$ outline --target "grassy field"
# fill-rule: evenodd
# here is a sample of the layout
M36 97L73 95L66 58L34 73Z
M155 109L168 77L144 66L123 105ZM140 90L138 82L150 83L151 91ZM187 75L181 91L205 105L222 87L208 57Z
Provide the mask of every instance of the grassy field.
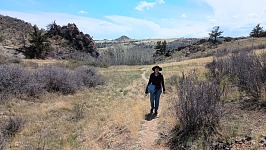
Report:
M149 97L144 94L145 88L147 83L141 78L141 74L145 71L145 75L148 79L153 64L144 66L112 66L108 68L99 68L99 72L104 75L107 80L106 84L98 87L84 90L73 95L47 94L43 95L40 99L25 100L17 99L13 99L0 106L1 113L0 117L13 116L21 116L25 122L21 132L13 137L5 149L14 150L22 150L35 149L43 146L47 149L65 150L80 149L141 149L139 142L139 138L145 116L149 111ZM163 69L162 73L165 77L167 94L162 95L157 128L158 128L158 137L156 143L162 147L167 147L167 141L171 135L171 130L178 126L178 121L175 114L175 106L178 99L176 86L172 81L173 76L180 76L184 71L185 75L194 69L200 77L205 78L205 64L212 61L212 57L204 57L206 58L192 59L179 62L174 62L159 64ZM251 134L258 139L262 135L266 135L265 131L264 113L241 110L237 108L238 104L227 103L225 107L227 111L234 107L234 111L230 111L227 115L223 116L221 133L229 140L242 137L246 135ZM26 66L37 65L65 63L56 61L26 60L25 62ZM261 53L261 50L255 53Z
M45 149L95 149L114 148L123 144L133 145L132 142L138 138L138 131L145 112L147 111L145 107L148 101L145 101L144 94L140 95L139 91L144 91L144 82L139 82L141 75L141 71L117 71L110 69L110 71L106 71L103 73L107 80L107 84L103 86L92 89L81 91L74 95L65 96L54 94L49 94L45 95L37 102L31 102L14 99L5 104L0 106L5 115L12 115L21 116L25 121L24 127L20 134L16 135L12 140L13 142L9 145L10 149L34 149L38 143L38 139L41 138L41 142L45 142ZM75 120L75 116L79 113L75 108L82 107L82 113L85 117L80 120Z
M11 143L8 147L11 149L34 149L39 142L41 146L45 142L45 149L118 149L122 148L133 149L138 147L138 139L144 117L149 111L149 98L144 95L146 83L141 77L142 72L145 71L150 75L152 66L113 66L108 68L101 68L99 71L106 77L107 81L106 85L100 86L93 89L84 90L72 95L65 96L57 94L47 94L34 102L14 99L0 106L5 115L9 115L20 116L24 119L25 123L21 132L13 138ZM191 69L203 68L205 63L211 60L211 58L205 58L200 60L191 60L183 62L164 64L160 65L164 68L163 73L167 79L172 75L181 73L182 71L187 72ZM174 103L170 103L168 97L172 97L174 90L168 91L166 95L162 96L162 105L161 122L172 122L171 125L176 123L175 118L168 116L168 109ZM54 61L33 61L39 65L53 64L59 63ZM81 113L85 117L76 121L77 113ZM27 60L26 63L30 64L34 62ZM81 109L82 113L76 109L77 107ZM167 90L169 86L167 82Z

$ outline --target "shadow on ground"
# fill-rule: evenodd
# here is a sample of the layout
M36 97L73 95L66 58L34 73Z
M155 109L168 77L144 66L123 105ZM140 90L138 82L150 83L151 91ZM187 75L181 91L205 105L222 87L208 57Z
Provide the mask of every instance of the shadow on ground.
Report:
M145 120L150 121L156 118L157 118L157 114L149 113L145 115Z

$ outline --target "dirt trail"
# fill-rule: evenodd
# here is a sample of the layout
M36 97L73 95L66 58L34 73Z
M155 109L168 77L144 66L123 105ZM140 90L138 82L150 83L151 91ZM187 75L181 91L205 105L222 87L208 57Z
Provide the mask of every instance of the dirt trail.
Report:
M148 80L145 75L146 73L145 69L141 75L143 80L146 80L144 81L148 82ZM142 68L142 70L143 70L143 69Z
M157 130L158 124L158 117L160 116L156 116L156 117L149 119L146 118L143 124L142 123L142 128L140 132L140 137L139 139L141 147L142 150L160 150L165 149L167 148L163 148L156 144L156 140L158 139L158 128ZM148 82L148 80L145 75L146 71L144 70L142 74L142 77L145 82ZM160 113L160 108L159 111ZM147 98L148 100L148 97Z

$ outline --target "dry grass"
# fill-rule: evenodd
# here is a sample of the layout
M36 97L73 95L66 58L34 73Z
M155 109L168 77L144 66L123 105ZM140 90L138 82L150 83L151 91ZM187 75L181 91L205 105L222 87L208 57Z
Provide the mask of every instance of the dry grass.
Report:
M225 114L221 121L221 133L225 139L229 141L238 139L243 138L248 135L251 135L254 139L258 140L261 135L266 135L265 131L266 122L261 120L265 120L265 113L261 112L242 110L239 105L239 101L240 95L237 89L226 89L226 95L222 96L225 107ZM175 104L178 99L176 95L177 92L175 87L170 85L167 83L168 88L166 89L171 89L164 99L162 111L160 115L160 121L159 126L161 138L159 142L160 144L167 143L167 140L171 137L171 133L173 129L178 128L179 124L177 119L176 119L174 110ZM196 69L196 71L204 80L206 71L205 64L212 61L212 57L206 57L204 58L194 59L178 62L174 62L162 64L163 69L163 73L166 79L170 77L170 76L175 75L180 76L182 71L183 72L187 73L193 69ZM256 50L255 52L258 54L265 53L265 49L263 50ZM247 148L242 148L243 149L249 149ZM230 104L230 106L227 105Z
M25 59L24 58L23 63L27 64L28 63L35 63L39 65L40 66L46 65L50 65L60 63L66 62L67 61L52 59L44 59L46 60L38 59Z
M266 39L266 38L248 38L246 39L238 40L230 42L225 43L221 45L219 45L218 49L222 49L226 48L229 49L236 48L234 49L238 48L242 48L254 46L260 45L265 43Z
M39 102L33 102L13 99L0 107L0 117L12 115L21 116L26 121L23 129L20 133L16 135L8 145L7 149L20 150L36 149L39 140L40 146L45 142L45 149L85 149L138 149L138 141L139 133L145 114L149 112L149 98L144 95L144 89L147 83L141 78L141 72L146 71L145 77L148 77L151 72L152 65L144 66L114 66L107 68L100 68L100 72L108 78L107 84L93 89L89 89L81 91L74 95L64 96L56 94L48 94L43 96ZM176 119L174 109L177 98L177 92L175 86L167 82L166 83L167 94L162 95L159 114L159 124L158 126L160 138L158 144L166 143L170 135L171 130L178 126L178 120ZM229 140L238 136L242 136L249 133L248 129L256 127L257 123L250 123L255 120L261 120L261 114L256 114L251 111L235 112L233 116L230 114L222 120L223 124L223 133ZM204 79L206 70L205 64L212 61L212 57L205 57L207 58L194 59L178 62L172 62L159 65L163 68L162 72L166 80L170 78L170 76L175 75L180 76L182 71L187 73L193 69L196 69L199 75ZM74 108L77 103L84 106L84 118L80 120L73 120ZM52 64L57 64L58 62L54 60L25 60L25 63L35 63L39 65ZM254 136L266 135L265 124L261 123L259 127L255 129ZM236 98L231 95L230 99ZM228 108L234 108L233 105Z
M144 94L140 94L140 91L144 91L144 84L140 78L141 71L136 71L118 72L111 69L103 74L110 79L107 84L107 85L79 92L74 95L65 96L54 94L47 94L42 98L40 103L36 103L18 100L13 100L4 105L0 106L2 111L9 115L22 115L26 122L25 126L21 133L15 137L10 145L11 149L35 149L41 134L41 141L46 141L46 149L101 149L108 148L115 149L123 145L126 147L134 146L138 138L138 132L141 126L141 122L146 112L148 112L147 107L149 105ZM74 105L81 104L85 106L84 112L85 118L78 121L72 120L74 113Z
M21 114L26 121L25 127L20 134L15 137L10 145L11 149L29 149L36 148L39 138L43 143L45 140L47 149L104 149L109 148L114 149L124 147L133 149L137 142L142 122L146 113L149 112L149 98L144 95L146 83L141 77L141 73L145 70L149 71L152 66L117 66L108 68L101 68L100 71L109 79L107 85L79 92L74 95L65 96L54 94L48 94L43 97L39 103L17 100L13 100L2 106L1 110L9 114L16 115ZM168 98L173 94L167 93L162 99L162 111L162 121L167 122L173 127L176 122L174 117L167 116L168 112L167 109L172 106ZM165 70L164 75L167 78L175 72L180 70L179 66L190 64L188 61L182 63L171 63L162 65ZM72 120L74 108L75 104L83 104L85 107L85 118L78 121ZM30 61L39 64L37 65L54 64L58 62L54 61L38 61L34 60ZM191 64L190 67L194 68L196 64ZM190 59L190 62L196 62ZM175 71L170 71L173 70L178 69Z

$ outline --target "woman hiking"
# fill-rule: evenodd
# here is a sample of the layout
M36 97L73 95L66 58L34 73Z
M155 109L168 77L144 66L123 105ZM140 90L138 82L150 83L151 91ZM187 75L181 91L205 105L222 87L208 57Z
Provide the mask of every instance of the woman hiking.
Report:
M146 94L150 93L150 101L151 107L150 114L152 114L155 109L154 115L157 115L158 113L159 104L160 96L163 89L163 93L165 93L164 77L163 76L159 71L162 71L162 68L158 66L155 66L151 69L155 72L151 73L147 87L145 92Z

